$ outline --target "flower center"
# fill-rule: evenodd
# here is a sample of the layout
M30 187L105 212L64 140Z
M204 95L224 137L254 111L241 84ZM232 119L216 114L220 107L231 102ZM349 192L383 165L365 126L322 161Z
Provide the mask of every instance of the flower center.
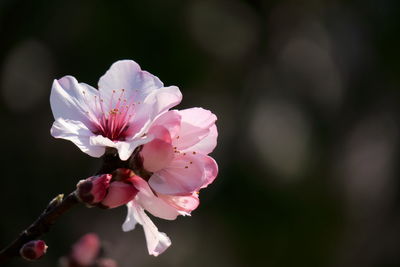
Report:
M131 119L134 114L134 109L135 103L133 102L128 104L126 98L124 98L125 90L121 89L119 96L116 96L116 90L113 90L108 104L104 104L104 99L99 96L94 96L95 100L93 105L87 105L92 108L88 111L86 113L93 124L92 132L103 136L108 138L113 141L120 141L124 140L127 136L129 127L129 123ZM83 92L84 96L85 94L84 90Z
M126 136L125 133L129 127L128 123L129 119L126 118L126 111L121 110L120 112L118 108L114 108L107 113L109 114L102 114L100 120L100 124L98 128L98 132L97 133L102 135L108 138L113 141L124 140ZM127 116L130 117L131 115Z

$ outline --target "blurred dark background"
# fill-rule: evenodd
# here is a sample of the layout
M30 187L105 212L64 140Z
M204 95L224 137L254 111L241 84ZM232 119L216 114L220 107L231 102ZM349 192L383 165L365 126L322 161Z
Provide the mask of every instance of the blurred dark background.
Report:
M49 246L48 255L36 264L16 259L8 266L56 266L58 258L68 253L72 243L87 232L97 232L103 240L105 254L117 260L120 266L272 266L400 266L400 187L399 180L400 74L400 8L397 0L311 1L266 1L248 0L204 1L152 0L148 1L0 0L0 109L1 133L0 246L3 247L34 220L53 196L72 191L77 181L94 173L101 162L84 154L70 142L52 138L49 132L53 119L49 103L52 80L68 74L93 86L115 60L134 59L146 70L156 75L167 85L178 85L185 96L179 108L200 106L211 110L218 115L219 143L213 155L221 168L216 182L201 192L201 205L191 216L171 221L153 220L160 229L171 237L173 244L164 254L156 258L148 256L142 227L126 234L120 230L127 211L123 207L112 210L78 208L65 215L44 238Z

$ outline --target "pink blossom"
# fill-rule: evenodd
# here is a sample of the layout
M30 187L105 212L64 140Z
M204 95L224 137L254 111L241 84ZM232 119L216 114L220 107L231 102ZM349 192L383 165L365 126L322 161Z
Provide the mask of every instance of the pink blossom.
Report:
M144 145L140 154L143 159L143 167L152 174L148 182L137 176L132 181L138 192L134 199L127 204L128 210L127 217L123 225L123 230L128 231L134 229L137 222L143 226L147 242L149 254L156 256L163 252L171 245L171 241L164 233L160 232L144 211L145 210L158 217L169 220L174 220L179 215L189 215L199 204L198 191L214 181L218 171L218 167L215 160L206 155L212 152L216 145L217 139L217 130L215 124L216 116L209 111L199 108L194 108L180 111L169 111L159 116L152 124L149 129L148 134L152 141Z
M73 76L66 76L53 82L50 100L55 121L50 132L56 138L60 138L72 141L84 152L93 157L99 157L103 155L107 146L118 149L120 160L128 160L135 148L151 140L146 135L147 130L154 118L180 102L182 98L181 92L176 86L164 87L163 83L155 76L141 69L138 64L130 60L116 61L107 72L99 79L98 90L84 83L78 83Z
M215 178L219 169L213 158L206 155L212 152L216 145L217 135L217 130L215 124L216 116L209 111L201 108L192 108L180 111L170 111L163 114L158 118L154 122L150 128L148 135L155 137L152 141L144 145L140 155L143 157L143 167L147 170L153 173L148 182L151 188L159 194L170 196L186 196L191 195L210 184ZM155 162L153 158L159 159Z

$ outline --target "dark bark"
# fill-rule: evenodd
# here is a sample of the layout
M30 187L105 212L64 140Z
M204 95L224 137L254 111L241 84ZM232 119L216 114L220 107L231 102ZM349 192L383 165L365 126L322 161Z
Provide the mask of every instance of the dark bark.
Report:
M41 236L49 231L51 227L57 220L60 216L69 210L74 206L78 204L79 202L74 192L64 198L62 194L53 199L42 213L35 222L30 225L27 229L20 233L20 235L13 242L0 252L0 264L3 264L12 258L19 256L19 251L23 245L32 240L36 240Z
M19 257L19 251L24 244L32 240L36 240L44 234L48 232L52 226L60 216L69 210L80 202L74 191L65 198L64 199L62 194L53 199L35 222L30 225L27 229L20 233L20 235L13 242L0 252L0 265L15 257ZM114 171L119 168L128 168L134 171L138 175L147 181L152 174L143 169L142 159L139 154L141 147L138 147L132 154L132 156L126 161L120 160L117 150L113 148L107 148L106 152L102 157L102 164L96 175L103 174L113 174Z

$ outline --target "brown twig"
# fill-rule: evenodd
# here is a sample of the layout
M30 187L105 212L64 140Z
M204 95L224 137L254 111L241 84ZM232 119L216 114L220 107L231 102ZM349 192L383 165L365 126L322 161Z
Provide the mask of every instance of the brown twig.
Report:
M3 264L14 257L18 257L20 248L26 243L32 240L38 239L41 236L49 231L51 226L55 223L58 218L63 214L79 203L80 203L74 191L65 198L63 194L61 194L54 198L34 223L33 223L25 230L9 245L4 249L0 251L0 265ZM122 161L119 159L118 152L113 148L108 148L102 158L102 164L99 170L96 174L111 173L118 168L131 168L135 173L140 174L142 178L146 179L150 178L150 174L143 170L141 159L138 154L140 152L141 146L135 150L130 158L126 161Z
M61 194L54 198L34 223L33 223L25 230L8 246L0 252L0 265L3 264L9 260L14 257L18 257L20 248L26 243L32 240L37 239L45 233L49 231L51 226L55 223L58 218L63 214L79 203L74 191L65 198Z
M11 258L19 256L19 251L23 245L32 240L38 239L41 236L49 231L51 226L55 223L60 216L75 206L80 203L74 191L65 198L63 194L59 195L52 200L36 221L19 235L13 242L0 252L0 266L11 259ZM150 177L150 173L144 172L140 157L138 155L140 151L141 147L139 147L133 152L131 157L126 161L121 161L115 148L108 148L102 157L102 164L96 174L111 173L119 168L130 168L136 173L141 175L145 179Z

